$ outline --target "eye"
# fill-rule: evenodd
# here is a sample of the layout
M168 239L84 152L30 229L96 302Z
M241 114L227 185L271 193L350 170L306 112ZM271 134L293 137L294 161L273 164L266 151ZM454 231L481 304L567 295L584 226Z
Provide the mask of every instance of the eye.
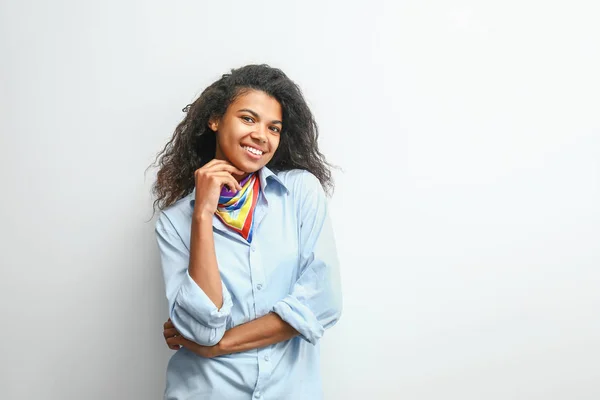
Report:
M251 117L247 116L242 116L241 119L242 119L246 122L248 122L253 123L254 121L255 120Z
M281 132L280 128L276 126L272 126L270 129L274 132L279 133Z

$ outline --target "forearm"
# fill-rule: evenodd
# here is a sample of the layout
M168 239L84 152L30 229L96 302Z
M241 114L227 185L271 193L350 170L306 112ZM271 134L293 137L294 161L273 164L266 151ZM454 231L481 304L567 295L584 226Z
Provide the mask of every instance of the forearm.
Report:
M270 313L264 316L226 331L218 346L221 354L230 354L264 347L290 339L298 335L297 331L284 321L275 313Z
M219 309L223 306L222 285L217 262L216 257L212 224L212 215L205 214L194 214L192 221L190 245L190 252L189 275Z

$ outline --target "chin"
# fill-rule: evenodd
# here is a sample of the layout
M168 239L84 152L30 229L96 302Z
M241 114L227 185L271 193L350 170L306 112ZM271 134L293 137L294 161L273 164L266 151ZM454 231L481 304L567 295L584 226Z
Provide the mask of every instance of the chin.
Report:
M246 173L252 173L257 171L261 169L263 165L253 165L249 163L245 162L240 162L236 160L235 162L231 162L235 167Z
M237 168L246 173L253 173L259 170L264 166L270 161L271 157L263 157L259 159L251 159L244 154L241 156L237 153L232 155L234 156L227 157L229 162Z

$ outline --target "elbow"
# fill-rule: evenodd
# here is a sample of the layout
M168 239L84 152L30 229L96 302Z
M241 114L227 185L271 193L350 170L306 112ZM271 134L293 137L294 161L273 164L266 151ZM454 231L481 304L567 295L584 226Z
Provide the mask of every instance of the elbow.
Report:
M341 292L339 292L335 295L330 297L329 304L325 317L323 321L323 325L324 329L328 329L334 326L338 322L341 317L343 310L343 303L342 299Z
M190 318L180 318L183 316L175 310L171 314L171 319L175 327L184 338L203 346L213 346L219 343L223 336L226 330L226 326L225 324L215 327L210 327L197 320Z
M225 326L217 328L210 328L200 324L196 324L192 329L188 329L183 331L178 329L183 337L200 345L209 347L215 345L219 343L223 337L225 332Z
M339 303L331 307L328 314L328 318L324 322L323 326L326 330L332 327L338 322L341 317L343 309L342 303L340 301Z
M343 307L341 303L335 308L334 313L334 325L340 319L342 314L343 308Z
M322 326L326 329L333 327L338 322L342 315L343 311L343 297L339 277L336 279L330 279L330 285L327 291L324 292L323 303L326 304L325 320Z
M201 344L199 345L211 347L216 345L220 342L223 337L225 332L225 327L221 328L209 328L211 332L197 337L198 341L196 343Z

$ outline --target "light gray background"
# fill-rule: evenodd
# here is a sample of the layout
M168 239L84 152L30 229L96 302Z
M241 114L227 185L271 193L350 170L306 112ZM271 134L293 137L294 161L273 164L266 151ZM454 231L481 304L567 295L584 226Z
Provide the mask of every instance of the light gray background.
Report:
M182 117L181 108L194 99L204 87L232 67L263 61L281 68L302 86L321 126L323 152L345 172L336 172L338 188L331 203L342 265L345 306L343 318L323 339L324 388L327 399L489 399L600 399L600 143L599 16L597 2L469 1L268 2L264 1L31 1L0 2L0 177L2 184L0 275L0 399L160 399L169 351L163 343L161 326L167 315L152 222L150 188L156 171L143 174Z

